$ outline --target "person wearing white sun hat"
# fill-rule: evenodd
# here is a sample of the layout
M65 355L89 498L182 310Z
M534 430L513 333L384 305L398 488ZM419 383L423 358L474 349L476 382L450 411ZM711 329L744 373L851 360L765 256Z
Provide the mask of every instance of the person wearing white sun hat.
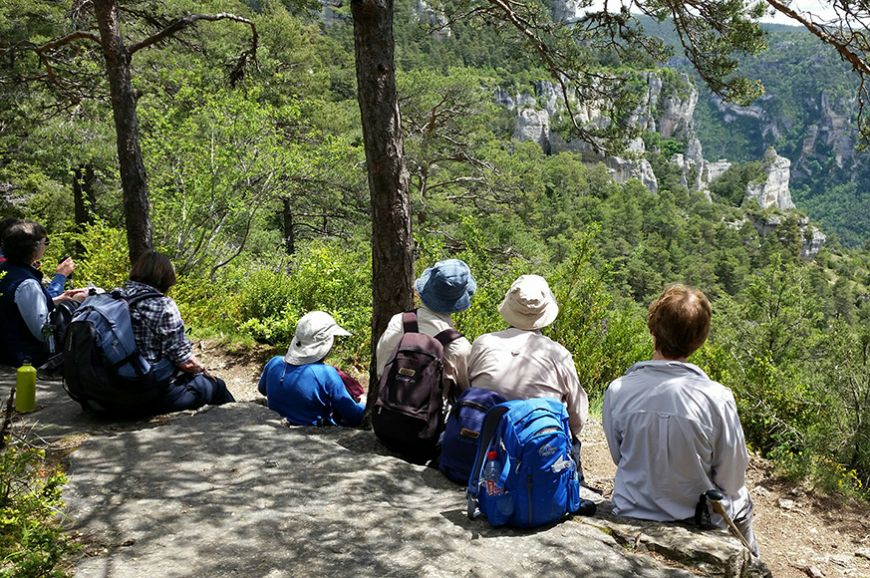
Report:
M354 400L345 385L344 377L338 369L323 362L331 350L336 336L347 336L352 335L340 326L331 315L321 311L312 311L303 316L299 321L292 341L285 355L273 357L265 366L258 384L258 391L267 397L267 405L294 425L335 425L356 426L362 421L365 405Z
M579 463L579 434L588 416L588 397L579 380L571 353L560 344L541 334L540 330L554 322L559 312L559 307L545 279L537 275L523 275L514 281L498 308L500 315L511 327L501 331L482 335L474 341L468 361L469 379L472 386L493 390L508 399L526 399L540 397L553 397L565 403L569 417L569 424L575 443L575 453Z

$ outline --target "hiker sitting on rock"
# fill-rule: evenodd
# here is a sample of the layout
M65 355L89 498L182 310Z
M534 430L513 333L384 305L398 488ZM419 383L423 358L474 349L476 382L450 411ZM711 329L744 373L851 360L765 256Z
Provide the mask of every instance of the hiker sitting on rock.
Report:
M71 257L66 257L57 266L55 274L46 287L47 293L53 298L60 296L64 291L65 285L68 278L77 266ZM12 225L23 222L21 219L13 218L8 218L0 221L0 240L1 242L6 232ZM7 260L0 244L0 263ZM39 259L34 264L35 268L40 269L39 265Z
M710 327L711 307L705 295L699 290L681 284L666 289L649 307L648 326L653 337L655 350L652 360L637 363L607 388L603 401L602 422L613 460L617 466L612 499L615 515L658 521L684 521L693 519L700 496L709 490L719 490L725 497L723 506L757 555L758 550L752 530L752 503L745 485L745 473L749 460L734 398L730 390L709 378L700 368L685 360L706 341Z
M259 392L267 397L267 406L295 425L333 425L356 426L361 423L365 409L365 401L359 401L364 391L354 379L324 361L332 348L335 336L350 336L349 332L340 327L332 316L322 311L312 311L303 316L299 321L292 341L285 356L274 356L264 367L258 386Z
M422 304L416 311L418 329L420 333L434 337L445 330L453 328L452 314L468 309L477 286L467 264L459 259L446 259L438 262L427 270L416 280L415 287ZM442 379L445 395L454 387L458 388L457 394L468 387L468 378L467 359L471 349L471 344L464 336L451 341L444 349ZM386 329L379 339L376 351L377 375L380 379L388 362L398 347L404 333L403 314L399 313L391 318Z
M155 414L199 408L205 405L219 405L235 401L222 379L212 376L193 354L192 345L185 333L185 327L179 311L173 299L164 295L177 281L172 262L164 255L154 252L147 252L141 256L131 270L130 278L120 290L121 294L128 299L143 293L153 293L156 289L161 295L142 299L130 307L130 316L135 342L141 354L152 364L154 373L167 381L166 391L151 407L142 409L147 413Z
M86 290L70 290L53 296L42 284L43 275L34 265L42 258L49 243L45 228L36 222L18 221L9 226L3 236L3 252L6 260L0 264L0 316L3 320L3 329L0 333L0 362L19 367L25 359L36 365L42 364L50 354L48 335L52 335L49 316L56 303L69 300L82 301L86 295Z
M557 317L559 308L545 279L537 275L522 275L513 283L499 306L499 312L510 327L502 331L482 335L475 340L468 362L470 385L497 392L507 399L526 399L540 397L553 397L566 404L574 446L574 453L581 481L583 477L579 456L579 434L588 416L588 397L579 380L571 353L560 344L541 334L541 329L551 324Z

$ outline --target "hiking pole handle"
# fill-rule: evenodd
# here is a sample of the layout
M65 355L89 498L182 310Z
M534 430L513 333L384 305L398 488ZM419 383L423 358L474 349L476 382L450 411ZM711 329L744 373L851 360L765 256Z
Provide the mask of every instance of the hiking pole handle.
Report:
M722 502L724 497L722 493L716 490L710 490L705 493L709 503L714 512L722 517L732 534L738 538L744 547L746 547L752 553L752 548L740 530L736 526L731 518L727 513Z

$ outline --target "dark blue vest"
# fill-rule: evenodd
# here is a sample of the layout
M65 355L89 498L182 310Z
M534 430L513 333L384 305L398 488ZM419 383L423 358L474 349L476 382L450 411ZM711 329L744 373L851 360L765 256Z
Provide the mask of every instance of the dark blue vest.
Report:
M48 346L33 336L23 318L15 301L15 293L20 284L27 279L33 279L38 282L46 299L49 312L54 309L52 298L48 294L42 284L42 273L33 267L16 265L7 261L0 263L0 320L2 320L2 329L0 329L0 363L11 365L18 367L26 359L30 359L34 367L44 362L48 355Z

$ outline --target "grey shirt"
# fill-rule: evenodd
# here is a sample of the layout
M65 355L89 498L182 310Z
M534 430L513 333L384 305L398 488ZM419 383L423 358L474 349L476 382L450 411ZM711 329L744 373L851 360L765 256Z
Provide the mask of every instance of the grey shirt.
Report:
M749 499L745 484L745 473L748 463L748 454L734 398L730 390L709 378L700 368L692 364L673 361L644 361L636 364L622 377L612 382L604 394L602 423L613 460L617 467L612 500L615 514L644 519L664 521L692 518L700 493L717 488L725 494L729 515L744 509Z

